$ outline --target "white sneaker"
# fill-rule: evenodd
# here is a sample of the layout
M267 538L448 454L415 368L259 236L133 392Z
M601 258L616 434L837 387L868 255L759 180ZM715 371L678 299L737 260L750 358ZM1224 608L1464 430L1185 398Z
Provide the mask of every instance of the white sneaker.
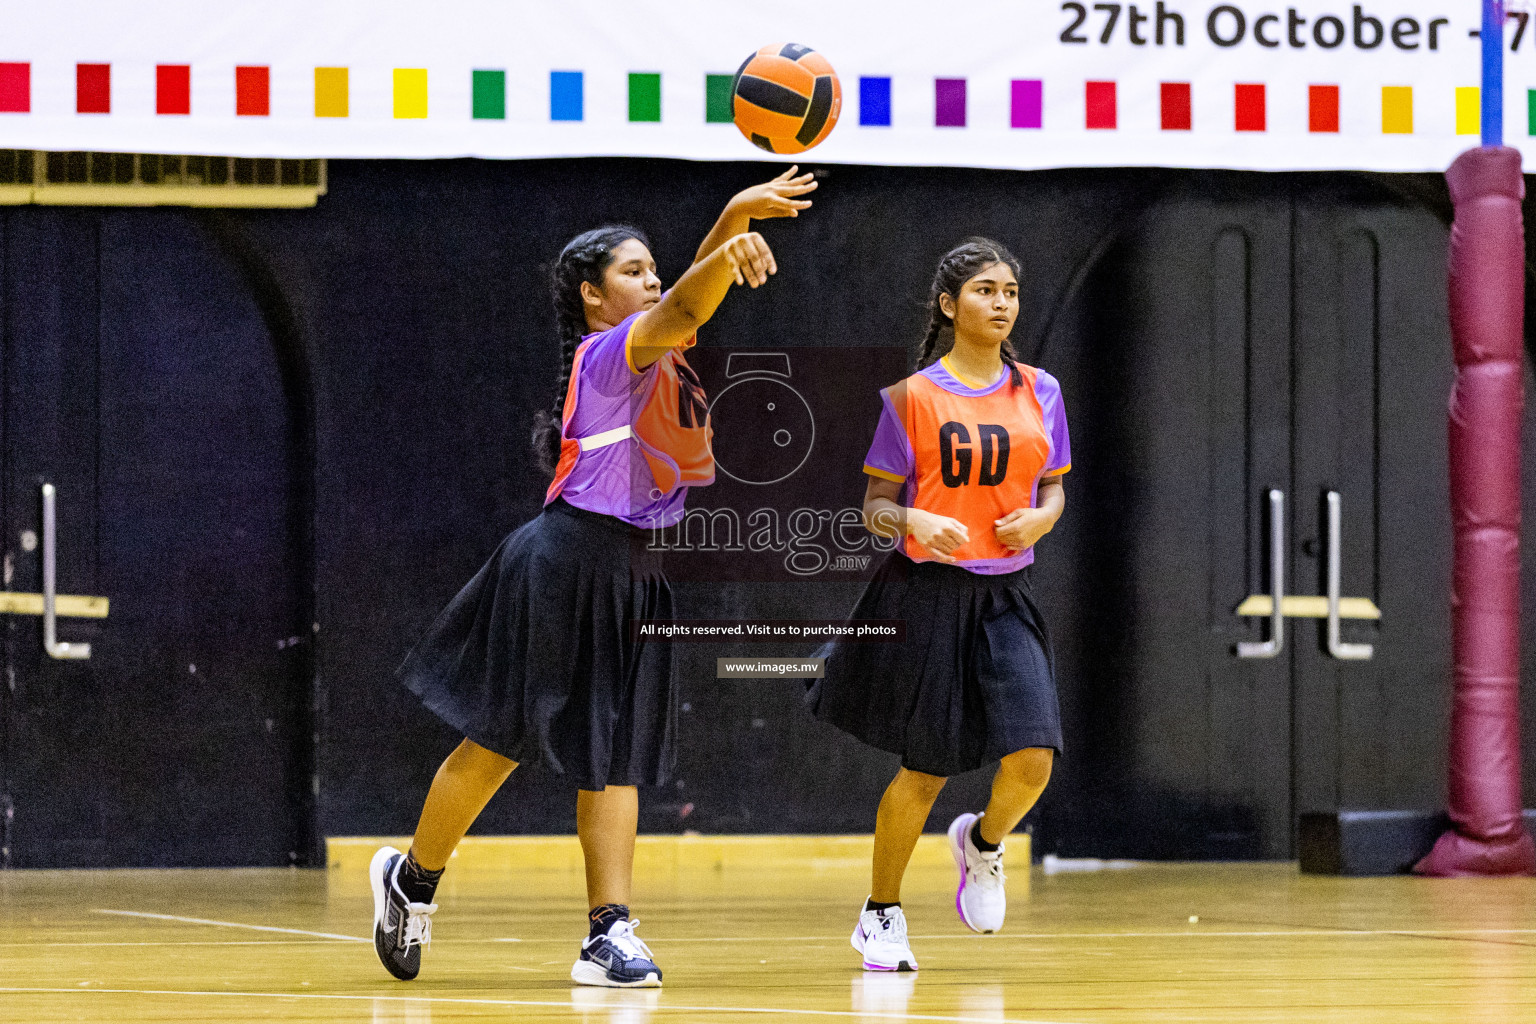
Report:
M983 852L977 848L971 838L972 827L982 815L966 813L954 819L948 831L949 844L960 876L956 899L956 909L962 921L973 931L988 933L997 932L1003 926L1006 910L1005 876L1002 865L1004 845L1000 844L995 852Z
M884 911L862 910L850 940L853 947L863 955L863 966L866 971L918 971L918 963L909 946L906 922L901 907L893 907Z

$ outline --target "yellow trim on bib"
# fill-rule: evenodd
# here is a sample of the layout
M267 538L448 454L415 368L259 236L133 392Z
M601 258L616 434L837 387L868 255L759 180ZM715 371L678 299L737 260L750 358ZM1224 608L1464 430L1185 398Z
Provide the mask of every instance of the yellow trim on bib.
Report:
M943 366L954 378L973 390L983 390L996 384L1007 371L1006 365L997 378L987 383L977 383L959 373L949 359L948 355L940 357L940 361Z

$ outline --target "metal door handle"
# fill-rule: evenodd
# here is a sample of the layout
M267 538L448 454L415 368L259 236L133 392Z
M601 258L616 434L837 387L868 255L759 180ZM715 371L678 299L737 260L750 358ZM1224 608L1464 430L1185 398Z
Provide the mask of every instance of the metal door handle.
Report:
M1270 639L1260 642L1239 642L1236 647L1236 654L1242 658L1256 659L1277 657L1283 649L1284 627L1283 601L1284 597L1284 563L1285 557L1284 534L1284 493L1277 489L1271 489L1268 493L1270 508L1270 576L1272 603L1270 618Z
M46 653L52 658L60 660L83 660L91 657L91 646L85 643L62 643L57 640L56 629L57 610L56 577L56 492L53 485L44 483L42 487L43 525L43 642Z
M1372 644L1346 643L1341 640L1340 612L1341 594L1342 531L1341 496L1336 490L1327 493L1328 537L1327 608L1327 647L1331 656L1340 660L1368 660L1373 657L1374 649Z

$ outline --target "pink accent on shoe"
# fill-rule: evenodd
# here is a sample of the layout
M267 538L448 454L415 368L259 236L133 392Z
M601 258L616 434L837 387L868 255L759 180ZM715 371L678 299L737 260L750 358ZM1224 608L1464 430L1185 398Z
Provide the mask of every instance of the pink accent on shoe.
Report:
M964 909L963 898L968 873L965 852L965 845L970 830L979 816L967 813L961 815L952 823L949 834L952 856L959 872L959 881L955 901L957 914L965 925L973 931L977 931L968 919ZM957 841L955 828L963 822L964 826L959 829L959 836Z

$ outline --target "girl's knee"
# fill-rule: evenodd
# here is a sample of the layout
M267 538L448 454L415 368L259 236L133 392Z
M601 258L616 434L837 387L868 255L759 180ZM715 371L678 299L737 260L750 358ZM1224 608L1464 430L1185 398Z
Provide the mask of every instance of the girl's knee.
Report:
M901 767L894 783L913 794L929 800L935 799L945 786L948 778L914 771Z
M1054 751L1049 748L1026 748L1003 757L998 771L1012 780L1024 785L1043 788L1049 780L1054 762Z
M444 766L457 773L471 775L485 780L500 779L504 780L517 766L516 762L476 744L466 737L450 756Z

